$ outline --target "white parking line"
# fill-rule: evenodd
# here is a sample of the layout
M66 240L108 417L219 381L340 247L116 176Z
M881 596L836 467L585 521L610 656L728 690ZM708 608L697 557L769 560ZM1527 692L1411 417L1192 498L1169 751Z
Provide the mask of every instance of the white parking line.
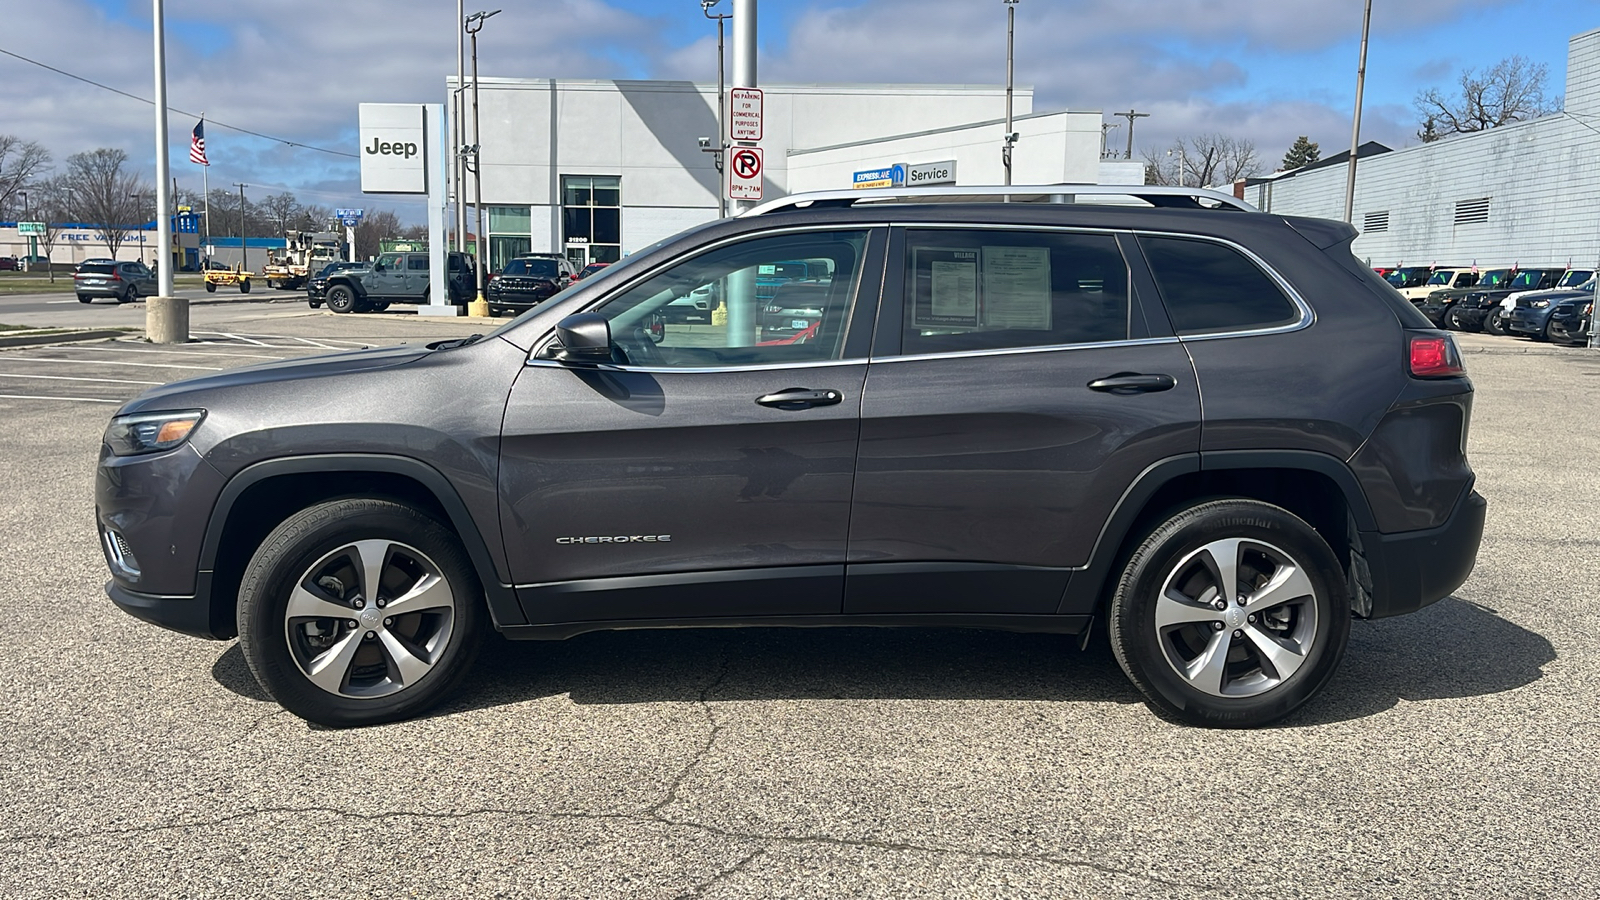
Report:
M329 338L317 340L287 335L246 334L192 331L192 335L211 335L240 340L266 347L284 349L284 345L270 345L253 340L253 338L262 338L270 340L287 340L296 341L326 349L338 349L351 348L366 349L369 345L364 342L342 340Z
M68 349L101 352L117 352L142 354L166 354L208 357L217 357L222 356L252 359L279 360L291 358L286 356L251 354L221 351L192 351L166 350L79 345Z
M211 371L222 371L224 367L217 367L171 364L128 362L113 360L40 358L6 355L0 359L7 362L59 363L70 364L93 364L132 367L153 367Z
M263 342L251 339L238 334L226 333L194 332L200 334L213 334L224 337L263 347L270 346Z
M88 398L78 397L67 397L40 395L20 395L0 394L0 399L37 400L96 403L109 404L121 404L127 401L117 399Z
M15 373L6 373L0 372L0 380L7 379L26 379L59 380L123 384L140 385L158 385L165 384L165 382L85 377L77 376L61 376L35 375Z

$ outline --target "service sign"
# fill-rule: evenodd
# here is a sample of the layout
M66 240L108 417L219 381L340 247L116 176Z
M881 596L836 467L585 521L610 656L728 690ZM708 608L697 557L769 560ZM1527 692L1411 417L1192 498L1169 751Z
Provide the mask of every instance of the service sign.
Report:
M361 103L359 107L359 119L361 188L364 193L428 193L427 170L426 132L424 122L425 107L421 104Z
M941 162L914 164L903 164L904 174L903 184L908 187L952 184L956 184L956 161L950 160Z

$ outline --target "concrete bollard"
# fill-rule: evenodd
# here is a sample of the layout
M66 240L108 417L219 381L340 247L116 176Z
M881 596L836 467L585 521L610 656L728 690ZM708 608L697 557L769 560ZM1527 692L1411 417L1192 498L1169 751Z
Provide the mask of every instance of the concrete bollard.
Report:
M164 344L183 343L189 341L189 302L186 297L146 297L146 337L150 342Z

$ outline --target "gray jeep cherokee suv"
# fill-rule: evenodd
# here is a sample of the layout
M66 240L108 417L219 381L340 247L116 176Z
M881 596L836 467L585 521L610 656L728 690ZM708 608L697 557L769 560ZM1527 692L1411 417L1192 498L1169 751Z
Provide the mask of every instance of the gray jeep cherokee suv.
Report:
M116 412L101 451L95 500L112 601L135 616L184 633L239 641L255 677L286 708L316 723L350 726L408 717L440 701L462 680L489 626L510 638L557 639L599 629L705 626L957 626L1088 635L1102 621L1117 660L1158 713L1201 726L1256 726L1289 715L1329 680L1346 646L1351 620L1404 614L1451 594L1471 572L1486 513L1464 453L1473 392L1452 341L1351 254L1349 225L1257 213L1230 197L1187 189L1118 188L1146 205L1094 204L1109 188L1056 187L966 188L800 195L691 230L637 253L483 338L353 352L229 371L154 388ZM755 292L765 268L800 259L818 274L803 285L816 322L772 331ZM728 304L726 323L660 324L662 308L712 284Z

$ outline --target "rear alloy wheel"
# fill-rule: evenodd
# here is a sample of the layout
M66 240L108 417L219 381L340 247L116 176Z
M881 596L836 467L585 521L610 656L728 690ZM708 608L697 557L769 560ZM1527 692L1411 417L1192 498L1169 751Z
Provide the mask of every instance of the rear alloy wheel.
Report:
M404 719L430 708L458 686L475 656L481 632L482 588L454 533L422 511L399 503L369 499L347 499L320 504L290 517L267 537L247 567L241 587L237 622L242 651L257 680L283 707L307 720L331 727L357 726Z
M130 284L124 294L117 298L119 303L126 303L137 302L140 298L139 291L136 285Z
M330 311L341 314L353 312L356 307L356 299L353 289L345 285L336 285L328 288L325 294L327 306Z
M1463 332L1470 330L1462 315L1459 305L1452 305L1445 316L1445 322L1448 329Z
M1256 727L1282 719L1307 701L1329 680L1345 650L1351 613L1347 584L1337 558L1319 534L1300 518L1277 506L1243 499L1208 502L1180 512L1158 527L1131 556L1113 598L1108 622L1112 647L1119 664L1158 712L1185 723L1213 727Z

